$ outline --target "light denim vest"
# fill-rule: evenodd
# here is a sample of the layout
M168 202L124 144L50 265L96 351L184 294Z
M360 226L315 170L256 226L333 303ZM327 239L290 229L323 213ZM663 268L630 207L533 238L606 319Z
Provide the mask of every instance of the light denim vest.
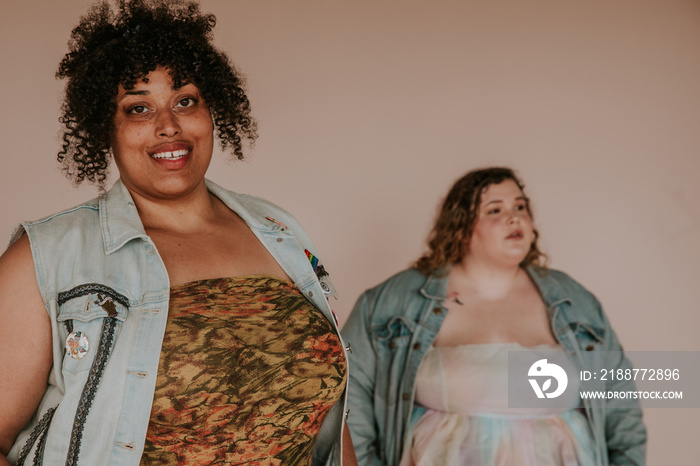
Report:
M33 419L19 435L8 456L11 464L76 465L139 465L152 405L161 349L168 313L169 281L166 269L153 243L145 232L130 194L120 180L107 194L81 205L38 221L23 223L14 236L15 241L25 230L29 237L39 288L52 323L53 363L46 392ZM325 275L319 279L304 250L318 254L303 229L288 212L262 199L230 192L207 180L207 189L240 216L308 300L325 315L338 332L337 324L325 296L333 288ZM313 465L341 465L341 442L347 389L328 415L316 444ZM87 336L89 348L83 359L73 359L64 349L66 338L74 330ZM107 296L116 306L111 313L99 304Z
M427 277L413 268L399 273L361 295L343 329L345 340L354 347L350 359L353 370L349 386L349 428L360 465L387 466L398 465L405 447L411 444L413 428L426 409L414 405L416 378L419 367L428 348L432 345L448 311L444 306L448 279L444 270ZM619 353L621 347L597 299L580 285L562 272L532 267L526 270L539 291L547 308L552 330L557 340L569 354L578 369L583 369L582 354L587 351L587 359L596 354L603 358ZM583 406L595 445L599 465L630 465L641 466L645 464L646 432L640 407L617 407L614 400L584 400ZM634 390L633 382L618 381L614 387L601 382L591 390ZM631 368L626 357L616 360L599 360L595 367Z

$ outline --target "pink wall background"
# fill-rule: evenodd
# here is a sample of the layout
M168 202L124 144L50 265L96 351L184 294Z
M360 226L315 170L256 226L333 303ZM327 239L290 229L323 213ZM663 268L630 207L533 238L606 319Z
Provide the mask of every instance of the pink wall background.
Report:
M553 267L565 270L598 295L627 350L699 350L700 202L700 2L693 0L592 0L573 2L554 0L448 0L258 1L204 0L203 9L217 14L216 41L248 76L250 97L262 134L247 162L229 163L219 156L208 176L230 189L264 196L295 213L312 236L342 298L334 305L343 322L360 292L405 267L420 254L437 206L453 181L470 168L498 164L513 166L521 173L534 204L536 221ZM35 219L95 196L95 188L74 189L61 175L54 162L58 146L58 112L63 84L53 78L73 25L91 2L84 0L5 2L0 20L0 87L3 91L0 136L4 150L0 181L0 238L6 238L21 219ZM696 453L698 409L646 409L650 464L700 464Z

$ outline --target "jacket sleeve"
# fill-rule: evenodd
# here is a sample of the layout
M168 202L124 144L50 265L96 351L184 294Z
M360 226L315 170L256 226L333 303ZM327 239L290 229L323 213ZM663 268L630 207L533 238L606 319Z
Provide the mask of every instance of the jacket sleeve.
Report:
M605 422L605 432L609 461L612 466L644 466L646 462L646 441L647 437L646 428L642 420L642 411L638 401L620 400L607 400ZM624 354L616 335L602 309L599 302L595 300L597 306L604 324L608 331L605 341L605 349L612 359L606 362L606 367L611 367L617 369L631 369L632 365ZM633 380L608 380L605 387L605 391L632 391L636 390Z
M350 411L347 420L359 465L365 466L384 466L381 460L377 422L375 415L374 397L377 365L377 357L371 340L370 325L373 305L370 291L363 294L358 300L342 331L343 336L347 343L351 345L352 351L349 355L349 361L351 366L348 397L348 404Z

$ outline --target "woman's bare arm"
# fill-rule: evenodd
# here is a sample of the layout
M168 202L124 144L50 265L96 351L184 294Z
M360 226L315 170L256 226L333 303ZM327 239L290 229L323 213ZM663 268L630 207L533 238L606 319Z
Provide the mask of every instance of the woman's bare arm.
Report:
M0 365L0 444L0 465L9 464L5 458L20 431L31 418L45 392L49 373L52 365L51 324L37 285L29 241L26 234L8 249L0 258L0 353L2 357Z

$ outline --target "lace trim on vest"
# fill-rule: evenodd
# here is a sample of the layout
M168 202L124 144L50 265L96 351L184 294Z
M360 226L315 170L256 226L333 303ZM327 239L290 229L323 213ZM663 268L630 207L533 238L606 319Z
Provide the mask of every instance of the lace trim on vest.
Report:
M94 283L90 283L77 286L66 292L59 293L58 298L58 305L60 306L72 299L92 293L101 293L110 296L113 300L126 307L129 307L129 301L125 296L117 292L111 288L105 285Z
M43 462L43 457L47 439L48 433L48 428L46 428L41 434L37 448L35 452L33 464L35 466L40 466ZM55 412L55 407L54 410Z
M66 466L72 466L78 463L80 449L85 423L103 374L104 370L112 349L117 319L112 317L105 319L102 330L99 346L94 360L89 372L88 379L83 389L74 421L66 464Z
M24 466L25 461L37 439L41 437L39 446L37 448L34 458L33 464L36 465L40 464L42 458L48 430L52 418L57 406L48 410L34 428L29 438L21 450L17 459L16 466Z

